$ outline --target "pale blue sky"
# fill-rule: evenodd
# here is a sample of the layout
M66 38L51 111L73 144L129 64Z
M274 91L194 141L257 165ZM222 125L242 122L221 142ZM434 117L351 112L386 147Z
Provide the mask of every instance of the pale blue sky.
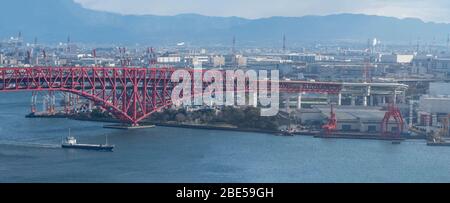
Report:
M194 13L211 16L236 16L248 18L257 18L275 16L293 16L316 15L323 15L341 13L360 13L387 16L391 16L403 18L408 17L413 17L422 19L426 21L445 22L450 22L450 1L446 0L74 0L80 3L85 7L93 9L109 11L124 14L143 14L166 15L173 15L185 13Z

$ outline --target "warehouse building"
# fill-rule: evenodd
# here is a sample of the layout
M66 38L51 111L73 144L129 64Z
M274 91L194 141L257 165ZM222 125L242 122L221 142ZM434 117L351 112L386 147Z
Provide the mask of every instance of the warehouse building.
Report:
M387 111L380 107L363 107L365 108L357 107L352 107L342 106L335 109L337 121L337 131L348 132L374 133L381 133L381 124ZM318 108L321 112L325 120L330 117L330 108L325 106ZM388 131L398 131L397 125L392 118L388 126Z

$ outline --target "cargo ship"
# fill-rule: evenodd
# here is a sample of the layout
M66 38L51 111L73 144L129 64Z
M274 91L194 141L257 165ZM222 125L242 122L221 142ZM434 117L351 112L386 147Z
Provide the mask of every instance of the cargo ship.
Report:
M450 142L443 137L442 134L438 134L437 136L433 137L429 140L428 139L427 145L430 146L450 146Z
M450 142L444 141L446 140L440 140L434 139L432 140L427 142L427 145L430 146L450 146Z
M450 147L450 143L448 142L428 142L427 145L430 146L445 146Z
M94 145L96 144L78 144L76 139L72 136L70 136L70 132L69 130L69 135L62 143L62 148L73 149L91 150L104 151L113 151L115 147L114 145L110 145L109 146L107 136L106 139L106 144Z

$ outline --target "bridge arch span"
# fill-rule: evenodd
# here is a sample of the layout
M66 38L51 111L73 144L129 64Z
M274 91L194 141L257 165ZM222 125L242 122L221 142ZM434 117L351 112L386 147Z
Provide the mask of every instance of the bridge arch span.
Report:
M178 83L171 82L171 76L176 69L170 68L132 68L78 67L32 67L30 68L0 68L0 92L31 91L60 91L72 93L81 96L98 104L112 113L119 118L122 122L136 125L156 112L173 105L171 98L172 90ZM279 81L280 92L295 93L311 93L338 94L342 89L342 84L338 83L311 82L299 81ZM193 70L190 70L190 74L193 75Z

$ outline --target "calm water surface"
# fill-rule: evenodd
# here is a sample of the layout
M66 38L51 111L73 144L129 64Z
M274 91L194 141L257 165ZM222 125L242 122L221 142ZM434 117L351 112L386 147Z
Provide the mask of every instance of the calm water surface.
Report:
M132 131L106 130L101 123L72 121L65 119L28 119L24 117L29 111L30 93L0 93L0 182L149 182L154 183L189 182L236 182L260 182L264 183L291 182L444 182L450 182L450 148L427 147L424 141L410 141L397 145L382 141L352 140L327 140L308 137L279 137L265 134L169 128L159 127L151 129ZM67 136L69 127L81 143L104 143L105 135L109 136L110 142L118 147L114 153L89 151L67 150L58 148L62 136Z

